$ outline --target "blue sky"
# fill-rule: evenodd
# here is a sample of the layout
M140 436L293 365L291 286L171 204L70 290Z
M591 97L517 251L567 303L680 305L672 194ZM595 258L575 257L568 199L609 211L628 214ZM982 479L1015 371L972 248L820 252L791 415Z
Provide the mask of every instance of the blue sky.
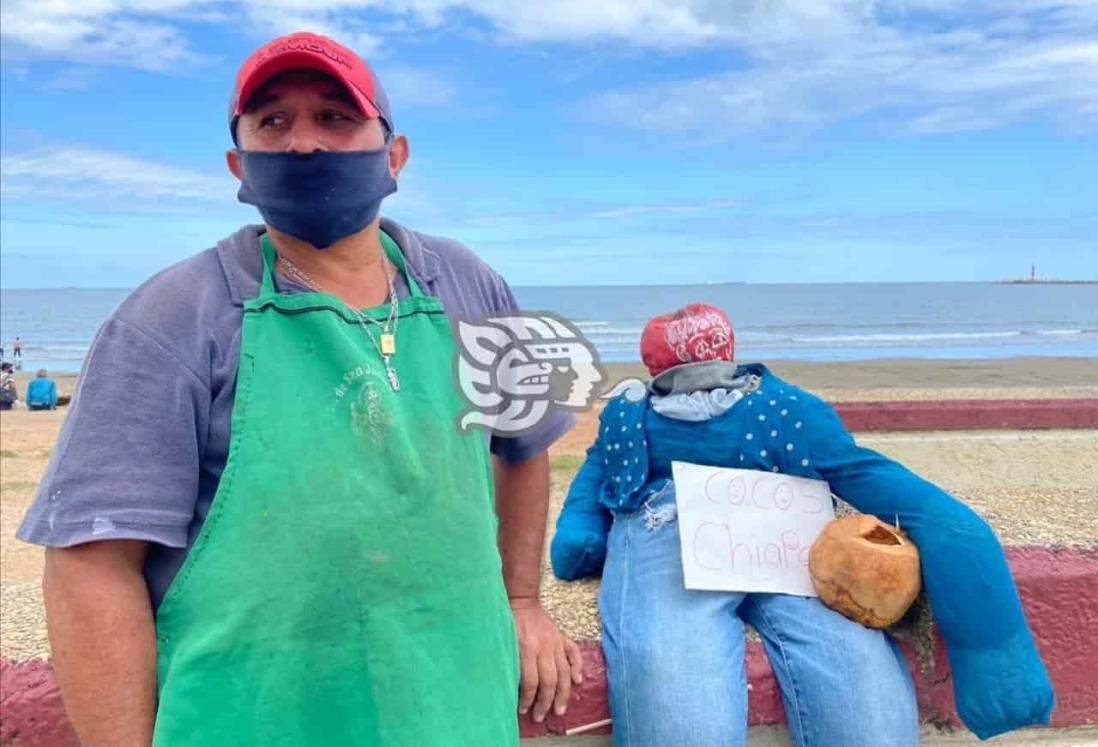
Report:
M227 98L237 67L252 49L279 34L306 28L336 37L370 59L389 92L398 129L410 137L413 157L384 213L422 231L447 235L469 244L513 284L990 280L1027 273L1032 261L1041 275L1098 280L1098 3L1087 0L988 0L984 2L832 0L636 0L508 2L501 0L248 0L10 0L2 10L0 281L4 287L131 287L157 270L197 252L258 216L235 199L235 184L224 168Z

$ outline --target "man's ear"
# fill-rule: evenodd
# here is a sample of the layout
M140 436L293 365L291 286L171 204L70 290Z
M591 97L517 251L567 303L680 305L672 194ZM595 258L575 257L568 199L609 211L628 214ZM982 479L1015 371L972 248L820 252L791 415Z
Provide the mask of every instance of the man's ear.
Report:
M226 161L228 169L233 176L242 181L242 171L240 163L239 154L236 149L230 149L226 151Z
M407 138L402 133L394 136L391 144L389 148L389 167L391 176L396 180L410 157L410 150Z

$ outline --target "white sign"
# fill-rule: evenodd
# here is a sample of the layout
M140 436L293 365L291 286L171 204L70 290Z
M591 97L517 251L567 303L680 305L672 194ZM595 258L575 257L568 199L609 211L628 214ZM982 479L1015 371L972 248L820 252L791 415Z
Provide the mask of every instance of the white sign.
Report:
M804 596L816 596L808 570L809 550L820 532L834 517L828 482L753 470L715 468L683 462L672 462L677 501L682 557L686 588L702 590L783 593Z

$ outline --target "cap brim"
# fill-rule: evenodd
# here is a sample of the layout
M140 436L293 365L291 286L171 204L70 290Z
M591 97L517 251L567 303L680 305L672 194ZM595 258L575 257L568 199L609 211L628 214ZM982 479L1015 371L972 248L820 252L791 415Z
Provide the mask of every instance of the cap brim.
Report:
M268 60L254 70L241 84L233 112L237 116L241 115L247 102L260 87L274 76L290 70L313 70L327 74L339 81L343 85L364 115L371 118L382 116L379 110L365 93L360 90L348 77L346 69L335 62L309 52L287 51Z

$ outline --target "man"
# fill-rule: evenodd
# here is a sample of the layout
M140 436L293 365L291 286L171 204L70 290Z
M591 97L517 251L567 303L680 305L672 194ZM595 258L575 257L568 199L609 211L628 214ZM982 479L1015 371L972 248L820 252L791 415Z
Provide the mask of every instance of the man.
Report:
M58 401L56 382L49 378L46 369L37 370L36 378L29 383L27 388L26 403L29 410L50 410L55 409Z
M248 745L500 745L517 743L516 706L540 720L551 707L561 713L582 666L576 646L560 634L536 601L549 486L546 447L570 427L571 417L559 412L521 439L491 438L492 462L482 432L460 433L454 426L460 406L452 376L454 345L447 316L475 318L515 309L506 283L460 244L416 233L377 216L409 156L408 140L395 132L387 98L369 67L349 49L321 36L298 32L257 49L239 70L230 110L228 168L241 181L240 200L258 206L266 226L247 226L209 250L161 273L137 290L104 325L88 357L67 421L20 538L48 546L44 586L53 660L70 717L85 747Z
M13 358L22 358L22 342L19 336L16 336L13 342Z

